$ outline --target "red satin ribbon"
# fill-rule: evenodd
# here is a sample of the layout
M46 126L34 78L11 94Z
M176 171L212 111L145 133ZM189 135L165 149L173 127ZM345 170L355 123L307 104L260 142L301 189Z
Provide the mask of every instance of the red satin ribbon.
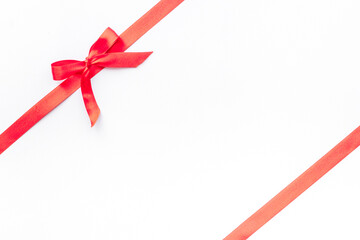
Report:
M69 77L32 107L0 135L0 154L1 154L39 121L81 87L82 87L82 91L88 92L93 91L82 84L82 74L74 74ZM152 8L132 25L120 35L113 45L106 51L109 53L123 52L126 50L142 36L179 5L184 0L161 0ZM92 68L91 73L88 73L91 78L104 68L99 65ZM107 50L108 43L107 43L102 51L105 52L105 47ZM94 115L96 117L96 111Z
M57 62L52 65L53 75L55 80L66 79L57 87L24 114L19 119L0 135L0 154L3 152L26 132L46 115L61 103L73 93L81 87L83 97L92 125L95 123L99 113L100 112L92 92L90 79L105 67L135 67L142 63L151 53L122 53L127 49L143 35L163 18L180 4L184 0L162 0L118 37L111 29L107 29L99 39L92 47L88 56L85 61L68 60ZM224 240L244 240L248 238L270 220L283 209L340 162L360 145L360 126L322 158L300 176L243 223L229 235Z
M243 240L247 239L269 221L316 182L352 152L360 146L360 127L359 127L351 133L343 140L325 155L291 183L261 208L246 220L237 228L223 240Z
M91 126L94 126L100 114L100 110L95 99L91 84L91 78L96 74L95 70L107 67L112 68L132 68L136 67L146 60L146 58L153 52L148 52L130 53L126 52L108 53L107 52L119 39L118 35L111 29L107 28L97 41L93 44L85 61L69 60L58 61L52 64L52 71L54 80L62 80L70 77L74 75L81 75L81 90L86 109L91 122Z

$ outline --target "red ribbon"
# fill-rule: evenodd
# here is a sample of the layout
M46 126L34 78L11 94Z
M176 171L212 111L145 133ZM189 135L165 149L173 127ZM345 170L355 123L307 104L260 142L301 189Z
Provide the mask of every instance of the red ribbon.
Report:
M184 0L161 0L152 8L119 36L115 37L115 33L112 30L108 29L93 46L87 59L80 64L70 60L63 62L67 64L57 63L53 64L53 71L55 79L61 79L70 76L44 97L25 113L0 135L0 155L45 116L69 97L78 89L82 89L84 101L90 117L92 125L96 121L99 111L94 97L92 93L91 84L89 79L101 71L104 67L112 67L111 62L117 66L130 67L137 65L131 59L136 57L131 55L121 56L124 52L142 36L173 10ZM121 61L127 59L128 66ZM86 67L89 71L84 72ZM138 59L138 64L142 62ZM109 54L105 56L100 54ZM72 74L64 74L67 72ZM112 55L113 53L118 55ZM145 55L150 53L144 53Z
M61 80L66 79L74 75L81 75L81 91L85 106L91 122L91 126L94 126L100 114L100 110L94 96L91 84L91 78L95 75L97 71L106 67L111 68L132 68L136 67L146 60L147 58L152 52L140 52L136 53L124 52L108 53L108 51L119 39L118 35L111 29L107 28L97 41L93 44L85 61L69 60L65 60L56 62L51 65L54 80Z
M360 146L360 127L358 127L325 155L315 163L268 202L256 212L246 220L223 240L245 240L247 239L286 207L321 178L351 153Z
M135 67L142 63L151 53L150 52L140 53L125 53L124 51L128 48L157 23L180 4L184 0L162 0L118 37L115 32L108 28L94 44L91 48L89 54L85 61L67 60L56 62L52 64L52 71L55 80L67 79L42 99L24 114L0 135L0 155L27 131L51 111L60 104L79 88L81 88L83 98L92 126L95 124L100 112L91 87L91 78L106 67L114 67L118 68L131 67ZM360 145L360 127L359 127L322 158L296 179L231 233L224 240L244 240L248 238L306 190L340 162Z

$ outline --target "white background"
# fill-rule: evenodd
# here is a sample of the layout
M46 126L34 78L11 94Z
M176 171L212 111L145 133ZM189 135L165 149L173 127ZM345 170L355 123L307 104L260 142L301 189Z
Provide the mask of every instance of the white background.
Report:
M81 240L141 240L218 240L224 237L360 124L360 2L356 0L255 0L249 1L187 0L135 44L129 51L155 51L138 69L104 70L93 79L93 88L102 113L95 127L91 128L79 90L0 156L0 240ZM119 34L155 4L157 0L83 0L46 1L42 0L16 0L1 2L0 15L0 133L59 83L51 80L50 63L65 59L84 59L90 46L109 25ZM359 225L360 205L360 153L358 149L320 181L254 235L251 239L263 240L344 239L360 239Z

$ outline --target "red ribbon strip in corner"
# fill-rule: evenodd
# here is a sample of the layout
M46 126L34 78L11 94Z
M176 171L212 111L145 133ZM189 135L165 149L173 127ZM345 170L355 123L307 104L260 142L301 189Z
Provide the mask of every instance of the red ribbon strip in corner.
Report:
M83 93L84 99L92 124L96 121L99 111L92 93L90 81L86 80L94 76L103 69L102 64L108 64L109 56L106 57L102 56L102 63L99 62L95 67L92 63L91 71L87 71L84 82L83 80L83 74L80 74L81 64L89 65L89 59L80 64L75 66L75 69L71 69L74 61L71 61L64 65L60 62L53 64L53 71L55 79L66 77L65 71L79 70L78 74L74 74L70 76L57 87L44 97L17 120L7 129L0 135L0 155L39 121L81 87ZM98 42L93 46L94 50L93 54L110 53L119 53L124 52L134 43L161 20L179 5L184 0L161 0L151 9L126 30L121 34L112 45L110 40L114 40L114 35L110 32L106 32L112 36L102 39L107 43ZM121 61L119 56L116 56L117 61ZM102 45L97 47L97 44ZM90 60L95 62L95 59ZM106 49L110 46L109 50Z
M223 240L243 240L247 239L269 221L292 202L340 162L360 145L360 126L325 155L291 183L261 208L246 220L237 228Z

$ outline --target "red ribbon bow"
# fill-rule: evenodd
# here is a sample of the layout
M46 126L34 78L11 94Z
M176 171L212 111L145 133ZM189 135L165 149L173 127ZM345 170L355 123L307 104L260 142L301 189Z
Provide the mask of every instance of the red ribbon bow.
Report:
M97 41L93 44L85 61L69 60L64 60L56 62L51 65L54 80L63 80L75 75L81 75L81 90L86 109L91 122L91 126L94 126L100 114L100 110L94 96L91 84L91 78L100 70L106 67L115 68L134 68L144 62L152 52L123 52L107 53L110 49L119 39L118 35L111 29L107 28Z

